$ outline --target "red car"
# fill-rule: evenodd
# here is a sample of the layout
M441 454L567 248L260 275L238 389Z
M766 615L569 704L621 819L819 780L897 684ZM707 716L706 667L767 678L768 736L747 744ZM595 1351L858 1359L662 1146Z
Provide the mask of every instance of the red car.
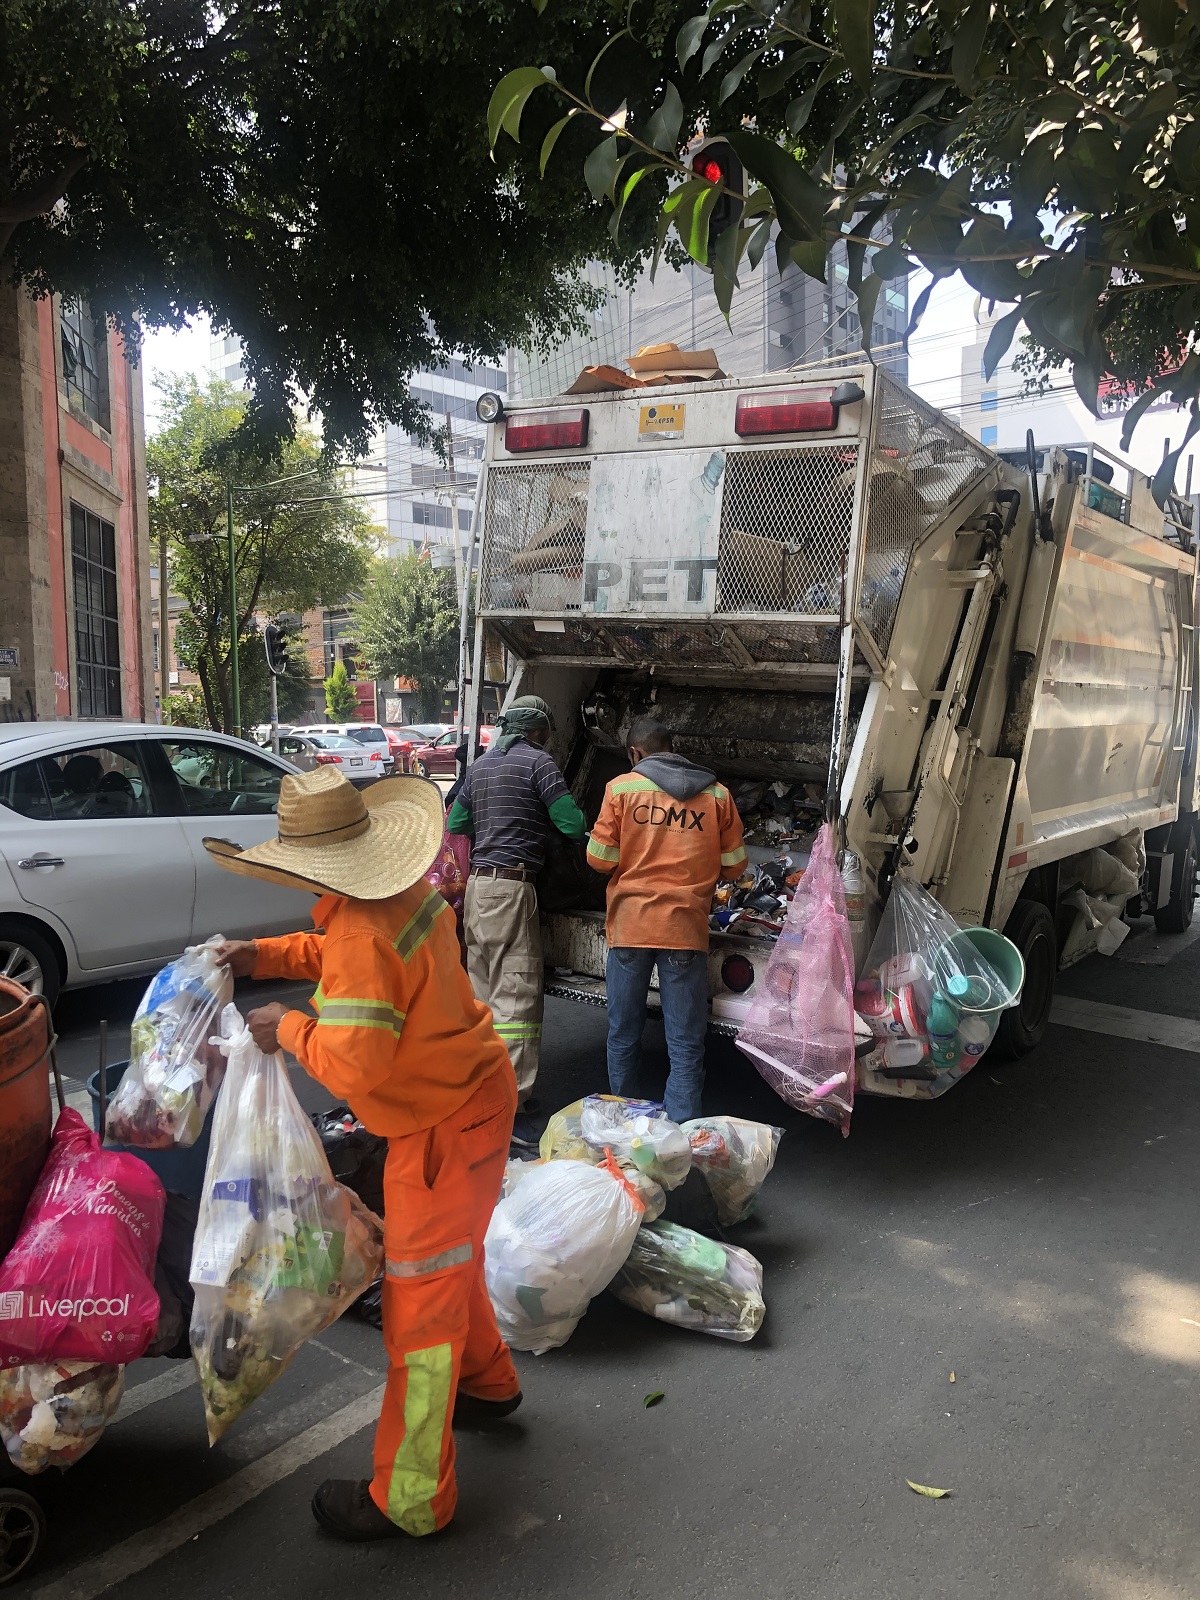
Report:
M383 728L394 760L396 772L408 772L410 757L416 749L434 741L451 729L451 725L444 723L427 723Z
M426 777L453 777L457 775L457 751L461 737L452 729L432 742L415 749L409 757L408 770L415 775ZM485 751L496 731L495 726L484 726L480 731L481 741Z

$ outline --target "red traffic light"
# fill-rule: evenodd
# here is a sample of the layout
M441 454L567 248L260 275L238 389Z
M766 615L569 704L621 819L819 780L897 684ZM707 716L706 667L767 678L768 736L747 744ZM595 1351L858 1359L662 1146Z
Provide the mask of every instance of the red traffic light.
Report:
M714 184L722 182L726 175L720 164L711 157L701 157L694 169L698 175L707 181Z

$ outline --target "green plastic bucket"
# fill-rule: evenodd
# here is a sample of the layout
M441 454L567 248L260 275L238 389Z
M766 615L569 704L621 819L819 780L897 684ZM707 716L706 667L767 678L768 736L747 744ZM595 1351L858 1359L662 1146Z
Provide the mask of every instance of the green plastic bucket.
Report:
M1015 1004L1020 996L1025 976L1023 959L1017 947L1002 934L986 927L973 927L960 930L941 945L934 956L933 965L938 982L943 985L958 972L981 976L987 981L992 992L987 1001L980 1005L960 1006L962 1011L981 1016L994 1016Z

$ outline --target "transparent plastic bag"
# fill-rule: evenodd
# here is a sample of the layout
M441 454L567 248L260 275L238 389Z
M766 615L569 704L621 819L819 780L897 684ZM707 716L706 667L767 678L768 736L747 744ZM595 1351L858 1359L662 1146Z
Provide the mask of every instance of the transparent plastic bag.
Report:
M64 1471L92 1449L119 1406L124 1387L124 1366L82 1361L63 1361L51 1364L19 1366L0 1373L0 1435L11 1463L28 1475L37 1475L52 1466Z
M539 1354L566 1343L594 1295L606 1286L624 1260L645 1214L642 1200L613 1161L594 1167L578 1161L557 1160L531 1165L514 1189L496 1205L485 1240L485 1277L501 1334L510 1347Z
M598 1159L609 1148L620 1165L632 1165L667 1191L683 1183L692 1165L691 1147L680 1126L667 1118L663 1106L657 1102L606 1095L591 1095L583 1100L579 1115L580 1137Z
M111 1140L146 1150L192 1146L201 1133L207 1112L225 1073L225 1057L209 1042L222 1010L233 997L233 980L228 968L217 965L214 952L224 937L216 934L205 943L187 948L182 956L162 969L150 983L136 1012L131 1031L131 1061L108 1105L106 1131Z
M300 1344L325 1329L377 1279L383 1268L383 1241L380 1220L347 1188L335 1182L318 1135L296 1099L281 1055L266 1056L258 1049L236 1008L228 1005L222 1017L221 1049L229 1056L225 1086L216 1108L190 1272L196 1295L189 1334L205 1403L210 1443L215 1443L241 1412L283 1373Z
M898 878L893 883L890 896L855 992L855 1007L879 1042L859 1066L861 1075L934 1084L936 1093L965 1074L985 1052L995 1034L1003 1011L1019 999L1024 967L1016 947L999 933L985 928L963 929L923 886Z
M693 1163L702 1174L714 1198L720 1226L732 1226L746 1220L755 1209L762 1186L773 1167L783 1130L778 1127L731 1116L718 1116L691 1120L681 1126L691 1145Z
M800 883L737 1042L765 1080L784 1101L805 1112L833 1122L848 1134L855 1082L853 1001L854 961L841 879L828 823L819 832L805 876Z
M761 1264L745 1249L718 1242L673 1223L662 1221L644 1225L639 1231L627 1259L612 1283L612 1291L622 1302L664 1322L737 1342L748 1342L759 1331L765 1315Z

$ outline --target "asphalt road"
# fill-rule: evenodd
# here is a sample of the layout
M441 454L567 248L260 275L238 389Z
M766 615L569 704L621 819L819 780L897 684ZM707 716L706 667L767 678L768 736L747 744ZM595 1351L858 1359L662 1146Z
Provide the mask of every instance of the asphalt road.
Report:
M187 1363L139 1362L128 1373L133 1407L69 1475L30 1482L53 1522L48 1557L22 1591L54 1600L155 1597L430 1597L487 1594L495 1600L684 1600L735 1593L775 1600L1193 1600L1200 1592L1196 1420L1200 1389L1200 1263L1196 1235L1196 1174L1200 1167L1200 1025L1160 1020L1200 1018L1200 943L1137 934L1115 960L1092 959L1060 980L1073 1026L1054 1025L1043 1049L1020 1065L983 1064L937 1104L860 1100L849 1139L784 1108L730 1045L712 1049L708 1106L777 1121L788 1130L758 1218L738 1236L764 1263L768 1320L755 1342L739 1346L659 1325L601 1295L565 1349L519 1360L527 1403L502 1431L459 1437L461 1508L450 1533L427 1541L344 1547L318 1534L307 1507L322 1477L364 1474L384 1362L380 1335L346 1318L301 1352L287 1375L210 1451ZM550 1003L540 1093L547 1110L603 1085L604 1013ZM112 1019L114 1059L140 984L65 998L60 1010L64 1063L77 1080L93 1061L98 1017ZM665 1071L660 1027L647 1026L646 1086L653 1091ZM953 1491L938 1501L915 1496L905 1478ZM647 1411L642 1398L659 1388L666 1400ZM1150 1042L1168 1027L1175 1047Z

